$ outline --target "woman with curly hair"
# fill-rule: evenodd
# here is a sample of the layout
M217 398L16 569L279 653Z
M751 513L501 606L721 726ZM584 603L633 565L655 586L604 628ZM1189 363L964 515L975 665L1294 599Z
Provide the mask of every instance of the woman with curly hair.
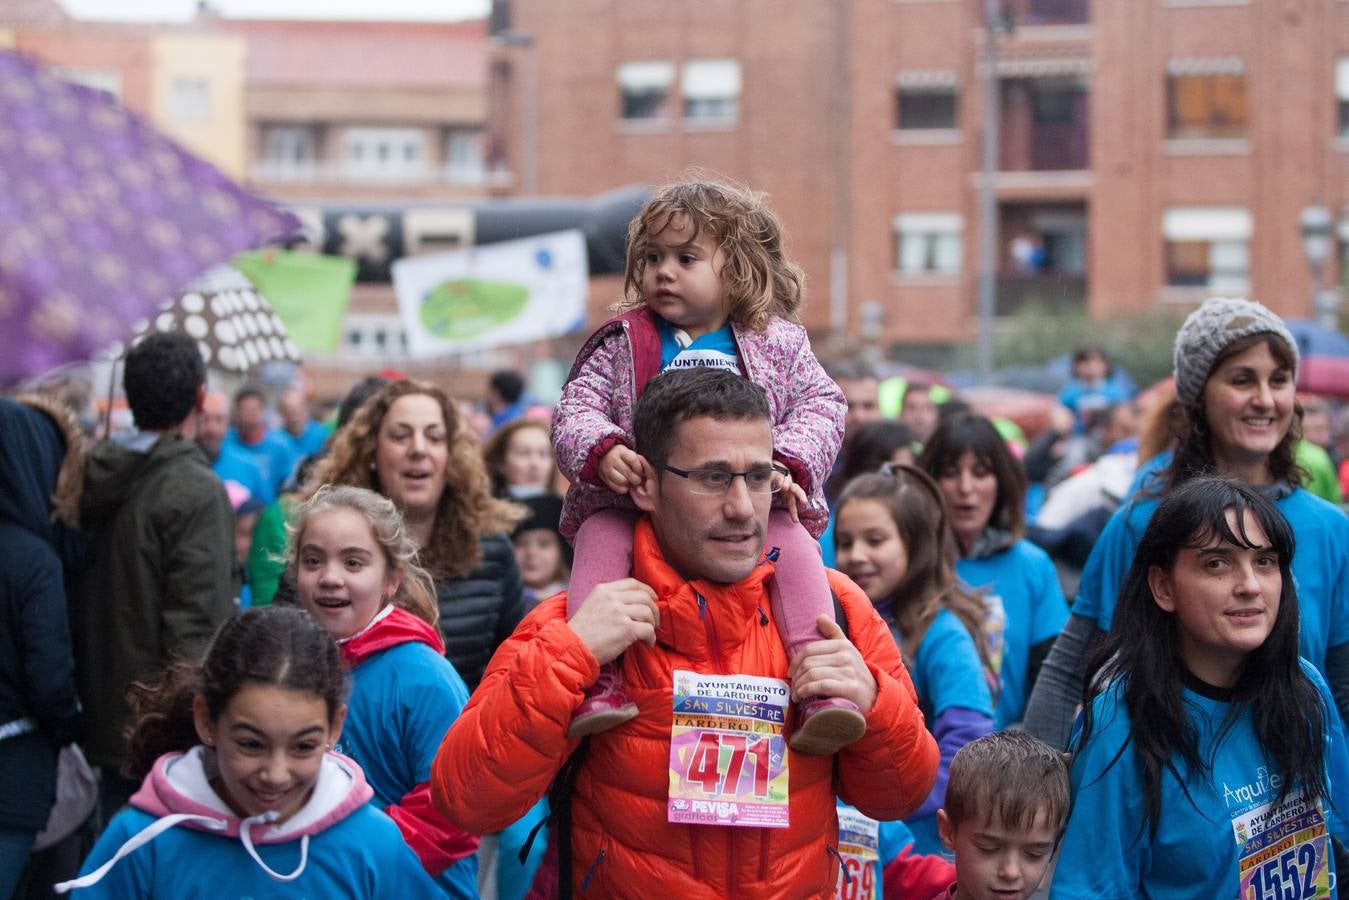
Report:
M518 507L492 496L477 437L461 418L449 397L437 385L404 379L390 384L366 401L347 426L335 435L330 453L317 467L305 492L311 497L323 483L368 487L391 499L402 513L408 531L420 549L419 561L433 576L447 656L472 691L497 645L514 630L524 613L520 578L508 534L524 514Z

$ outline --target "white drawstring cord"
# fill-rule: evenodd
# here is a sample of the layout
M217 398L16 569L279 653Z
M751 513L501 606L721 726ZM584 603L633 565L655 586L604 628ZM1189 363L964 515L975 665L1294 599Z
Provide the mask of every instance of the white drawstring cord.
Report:
M240 839L248 853L254 860L269 876L278 881L289 882L299 877L306 867L309 838L308 834L303 835L301 839L301 858L298 865L294 871L287 875L280 874L271 869L261 858L255 849L251 836L251 828L257 824L271 824L278 816L277 811L269 811L260 815L244 819L240 825Z
M213 830L223 830L229 825L226 820L198 814L179 813L166 816L156 821L139 832L122 845L114 856L97 869L84 876L54 885L53 890L58 893L66 893L73 889L90 886L101 880L119 860L152 840L165 831L185 821L196 821Z

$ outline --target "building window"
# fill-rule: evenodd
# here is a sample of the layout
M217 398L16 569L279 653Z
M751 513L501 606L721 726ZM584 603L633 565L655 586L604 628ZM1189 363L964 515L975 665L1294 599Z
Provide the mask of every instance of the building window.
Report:
M670 94L674 79L674 67L672 63L659 61L641 61L620 64L617 71L617 80L620 93L620 117L625 120L648 120L668 118L670 114L669 103Z
M168 102L168 110L171 118L181 121L199 121L209 118L212 113L211 85L209 79L197 77L177 77L171 80Z
M485 160L485 134L481 128L450 128L446 134L444 155L446 172L450 179L474 182L482 179L486 169Z
M737 118L742 84L741 68L738 61L726 59L689 60L683 65L681 83L683 103L683 114L687 120L732 122Z
M1174 61L1168 68L1167 93L1168 137L1174 139L1228 139L1245 137L1248 114L1245 77L1239 60L1197 60L1193 61Z
M1248 210L1238 207L1175 207L1164 211L1162 231L1166 246L1167 285L1174 287L1197 287L1220 292L1243 292L1249 289L1249 243L1252 231L1252 219Z
M918 86L908 87L901 85L896 88L896 127L901 130L952 129L957 128L957 94L954 86Z
M419 128L372 128L362 127L348 129L343 136L343 172L350 177L369 178L415 178L425 176L425 133Z
M1337 111L1337 133L1342 138L1349 138L1349 57L1341 57L1336 61L1335 84Z
M962 246L961 234L963 226L961 216L953 213L907 213L896 216L893 223L896 249L895 256L897 270L903 274L959 274L961 266Z
M305 126L274 126L267 129L265 143L265 157L268 162L283 165L301 165L313 163L317 156L316 140L312 129Z

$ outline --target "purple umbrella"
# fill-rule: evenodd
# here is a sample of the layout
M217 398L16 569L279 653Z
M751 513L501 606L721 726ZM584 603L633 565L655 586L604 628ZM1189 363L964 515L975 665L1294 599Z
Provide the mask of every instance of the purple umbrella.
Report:
M153 316L163 298L173 295L199 273L239 252L291 235L301 227L296 217L244 191L211 165L189 154L101 92L66 82L24 57L0 50L0 336L0 383L12 382L70 361L87 359L99 348L130 337L132 322Z

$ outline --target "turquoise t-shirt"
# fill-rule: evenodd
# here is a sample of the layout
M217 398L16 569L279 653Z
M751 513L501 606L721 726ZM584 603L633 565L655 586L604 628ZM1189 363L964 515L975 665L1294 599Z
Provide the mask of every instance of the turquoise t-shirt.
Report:
M1297 590L1300 616L1299 653L1324 675L1327 649L1349 642L1349 518L1338 508L1300 488L1275 503L1294 531L1296 546L1291 568ZM1160 502L1160 498L1136 496L1115 512L1094 546L1081 577L1072 613L1090 618L1099 628L1108 632L1119 593L1147 524ZM1148 471L1157 471L1151 463Z
M1077 748L1072 770L1072 809L1051 889L1051 900L1122 900L1145 897L1156 900L1231 897L1312 898L1333 897L1334 861L1327 840L1314 837L1319 824L1342 841L1349 836L1340 814L1291 798L1277 812L1269 808L1278 794L1278 781L1256 740L1249 709L1226 732L1221 729L1230 704L1187 688L1182 695L1197 730L1199 758L1213 761L1210 776L1185 771L1181 759L1163 774L1161 811L1155 838L1145 828L1141 767L1129 738L1129 723L1117 682L1093 701L1097 725L1087 745ZM1316 686L1327 710L1326 765L1334 808L1344 811L1349 768L1342 723L1323 680L1303 659L1303 669Z
M738 353L730 323L715 331L710 332L690 341L687 334L660 317L655 317L661 344L661 371L702 366L709 366L741 374Z
M1022 720L1029 691L1029 657L1031 647L1057 636L1067 621L1069 613L1053 563L1042 549L1023 539L1006 550L981 559L962 558L958 562L956 571L959 578L974 589L983 591L988 614L986 629L994 668L999 673L1000 691L994 714L995 728L1000 730ZM1001 641L996 633L1001 625Z
M386 900L393 898L443 898L443 891L428 877L393 821L369 802L336 823L310 836L307 845L298 840L272 844L254 844L255 853L275 872L290 873L304 863L302 873L290 882L280 883L253 861L238 837L225 836L184 824L173 826L119 860L101 881L67 895L88 900L206 897L228 900L253 900L304 897L341 897ZM157 820L155 816L129 806L115 816L85 860L80 875L88 875L112 858L118 850Z
M363 660L353 671L347 717L337 749L359 763L375 793L374 803L381 809L400 802L412 789L429 782L432 762L448 727L455 721L469 698L467 687L451 663L425 643L411 642L390 647ZM448 867L435 880L448 897L462 898L477 896L477 856L471 855Z
M990 718L995 714L992 696L974 640L958 616L943 607L937 614L918 648L911 675L923 714L930 730L942 714L953 708L965 709ZM943 852L934 809L933 814L906 820L913 834L916 853L927 854ZM943 760L944 766L949 766L949 760Z

